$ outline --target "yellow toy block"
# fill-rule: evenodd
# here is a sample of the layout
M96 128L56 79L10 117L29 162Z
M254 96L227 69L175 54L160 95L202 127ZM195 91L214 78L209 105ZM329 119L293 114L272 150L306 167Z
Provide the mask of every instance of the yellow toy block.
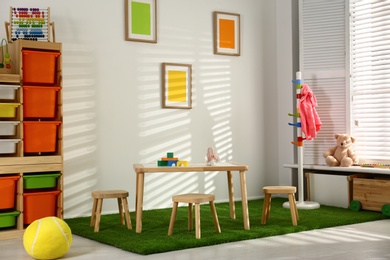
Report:
M177 166L180 167L188 167L189 163L190 162L183 160L181 160L177 162Z

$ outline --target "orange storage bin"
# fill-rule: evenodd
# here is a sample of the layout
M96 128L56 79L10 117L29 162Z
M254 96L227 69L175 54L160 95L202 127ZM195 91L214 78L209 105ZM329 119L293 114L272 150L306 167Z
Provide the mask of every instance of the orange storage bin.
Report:
M47 84L51 85L55 84L56 74L56 69L57 59L61 53L57 52L51 52L27 50L22 50L22 60L23 68L22 66L23 74L23 84Z
M53 118L56 116L57 94L58 90L59 92L60 87L28 86L23 86L23 118Z
M4 177L0 177L0 209L11 209L15 207L15 203L16 185L16 181L21 177L19 176L8 176Z
M61 122L59 121L23 121L24 145L24 153L48 152L55 152L57 145L57 129Z
M60 191L52 191L48 192L43 192L25 193L23 194L24 200L23 204L24 208L24 224L29 224L38 219L45 217L52 216L56 216L57 197L60 193Z

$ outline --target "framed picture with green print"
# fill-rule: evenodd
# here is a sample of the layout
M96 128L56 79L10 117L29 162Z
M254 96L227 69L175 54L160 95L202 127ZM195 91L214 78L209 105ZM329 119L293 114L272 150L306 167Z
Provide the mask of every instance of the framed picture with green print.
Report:
M133 41L151 43L157 43L157 0L125 0L125 39L128 41Z

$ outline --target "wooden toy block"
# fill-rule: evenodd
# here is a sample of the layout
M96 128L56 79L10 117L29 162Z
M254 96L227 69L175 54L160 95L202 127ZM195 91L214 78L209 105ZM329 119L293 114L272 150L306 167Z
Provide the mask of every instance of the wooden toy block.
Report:
M168 158L174 158L174 153L172 152L168 152L167 155Z
M160 160L158 162L158 166L168 166L168 161L164 161Z
M163 161L178 161L178 158L168 158L164 157L160 159Z
M188 167L189 166L189 162L184 160L181 160L177 162L177 166L182 167Z
M177 160L169 160L171 161L166 161L168 162L168 166L173 167L171 166L176 166Z

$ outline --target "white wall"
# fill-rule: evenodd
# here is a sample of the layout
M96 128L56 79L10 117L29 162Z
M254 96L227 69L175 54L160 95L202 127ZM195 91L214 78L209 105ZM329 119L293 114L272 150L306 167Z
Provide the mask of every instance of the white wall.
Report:
M125 189L130 191L130 208L134 210L135 178L132 166L135 162L151 163L173 151L179 158L195 162L203 161L208 146L216 146L223 161L235 161L250 165L247 177L249 199L262 196L261 187L270 184L288 184L292 176L282 165L292 161L292 131L287 125L292 107L291 91L292 63L290 1L226 0L168 0L158 1L158 44L153 44L124 41L124 1L69 0L65 1L44 0L32 1L1 0L0 5L0 16L3 22L9 20L9 7L51 7L51 20L55 22L56 40L63 43L64 137L65 182L65 217L69 217L90 214L91 204L90 192L94 189ZM171 207L171 194L183 192L214 192L218 201L228 201L225 173L197 174L151 174L146 177L144 209ZM161 109L161 62L170 62L192 64L193 74L193 108L189 110ZM234 12L241 15L241 57L213 55L212 42L212 11ZM106 212L116 211L115 201L107 201L103 207ZM240 197L239 179L234 175L236 198ZM1 29L0 38L6 34Z

